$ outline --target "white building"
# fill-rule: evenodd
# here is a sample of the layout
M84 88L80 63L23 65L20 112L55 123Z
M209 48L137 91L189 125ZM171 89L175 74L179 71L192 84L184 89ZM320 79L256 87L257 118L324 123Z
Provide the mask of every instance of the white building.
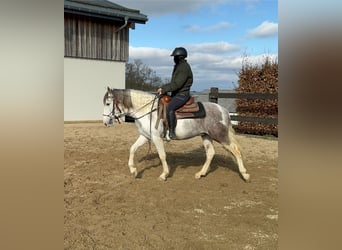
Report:
M146 15L141 14L139 10L130 9L105 0L64 0L64 39L65 43L64 48L64 121L95 120L101 120L103 108L102 99L107 86L118 88L125 88L125 64L128 60L129 56L129 28L134 29L136 23L145 24L148 20Z

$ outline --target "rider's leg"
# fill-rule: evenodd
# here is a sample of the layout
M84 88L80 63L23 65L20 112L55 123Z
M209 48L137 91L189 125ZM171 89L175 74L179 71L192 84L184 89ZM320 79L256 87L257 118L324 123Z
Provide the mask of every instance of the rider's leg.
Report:
M167 108L167 117L169 124L169 135L170 139L175 139L176 136L175 133L176 122L175 111L186 103L190 97L186 95L175 95L171 100Z
M175 134L175 128L176 124L175 111L171 110L170 109L168 113L167 116L168 114L169 128L169 138L171 139L175 139L176 135Z

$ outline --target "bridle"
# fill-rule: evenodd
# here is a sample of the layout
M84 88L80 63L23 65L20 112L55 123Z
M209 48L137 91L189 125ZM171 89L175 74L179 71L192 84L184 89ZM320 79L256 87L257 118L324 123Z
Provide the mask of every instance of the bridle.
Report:
M113 119L113 118L119 122L117 123L121 123L120 118L122 115L123 117L121 109L116 105L113 105L113 107L110 113L108 114L103 114L103 116L108 117L111 119ZM115 111L115 107L115 106L119 110L120 114L118 116Z
M113 107L109 114L101 114L105 117L109 117L110 119L114 119L113 118L119 122L117 123L121 123L120 118L120 117L124 116L123 112L121 110L118 105L120 103L116 101L115 102L113 105ZM106 98L108 99L112 99L112 103L113 101L113 97L111 96ZM110 103L105 103L106 105L110 105ZM116 112L116 110L117 108L118 112Z

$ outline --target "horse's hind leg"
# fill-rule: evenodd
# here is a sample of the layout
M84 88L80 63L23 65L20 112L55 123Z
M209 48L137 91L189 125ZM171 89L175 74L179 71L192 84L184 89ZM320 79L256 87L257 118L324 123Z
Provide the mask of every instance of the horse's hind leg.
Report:
M233 141L231 141L230 144L222 144L224 147L226 149L232 153L236 159L238 165L239 171L245 181L248 181L250 177L250 176L247 172L246 168L245 168L243 163L242 158L241 152L239 147L238 144Z
M135 166L134 165L134 157L135 153L139 147L146 143L148 140L147 138L141 135L140 135L134 144L132 145L130 149L130 153L128 165L129 165L130 172L135 178L137 175L137 170Z
M215 154L215 152L212 140L208 135L202 135L202 139L203 143L206 153L206 160L201 170L195 174L195 178L198 179L199 179L207 174L210 164Z

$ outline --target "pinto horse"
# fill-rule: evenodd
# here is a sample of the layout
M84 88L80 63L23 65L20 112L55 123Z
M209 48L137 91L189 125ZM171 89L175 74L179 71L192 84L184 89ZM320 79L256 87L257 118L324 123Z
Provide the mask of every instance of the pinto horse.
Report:
M133 118L140 134L136 141L130 148L130 154L128 164L130 172L135 178L138 174L137 169L134 164L134 156L137 149L148 141L152 141L155 145L163 167L163 171L159 178L165 181L169 174L169 167L166 160L166 155L164 147L164 123L156 123L158 118L157 110L158 102L158 96L151 93L137 90L127 89L112 89L108 87L103 99L104 108L103 117L103 123L107 126L113 125L113 120L117 120L120 124L120 118L127 115ZM195 178L199 179L207 174L211 162L215 154L213 140L219 143L236 158L240 174L245 181L249 180L250 176L244 166L239 145L236 140L234 131L231 124L228 110L215 103L207 102L203 102L203 106L207 115L203 118L178 119L175 130L176 140L182 140L192 138L196 136L201 136L206 154L206 160L200 171L195 174ZM158 124L157 128L154 124Z

